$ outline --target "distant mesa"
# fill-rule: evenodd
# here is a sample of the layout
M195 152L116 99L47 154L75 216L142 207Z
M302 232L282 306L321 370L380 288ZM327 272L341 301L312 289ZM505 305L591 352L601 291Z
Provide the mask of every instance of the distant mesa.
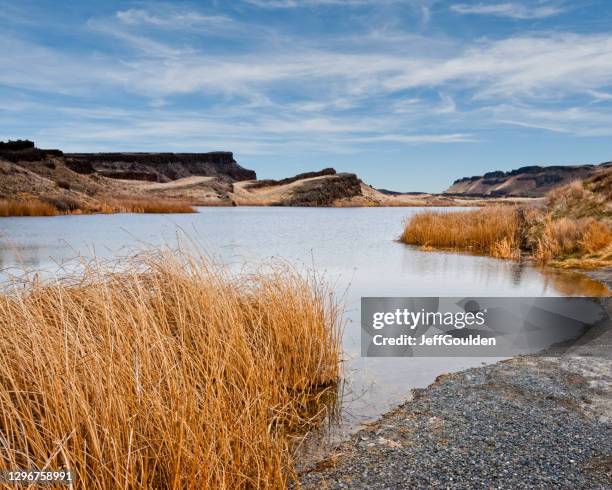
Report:
M60 150L54 149L42 149L36 148L34 142L29 140L10 140L6 142L0 142L0 158L13 162L22 161L37 161L45 158L49 156L62 156L63 154Z
M10 140L6 142L0 142L0 150L11 151L21 151L35 148L34 142L29 140Z
M598 170L607 166L612 166L612 162L606 162L599 165L545 166L525 166L508 172L500 171L488 172L481 176L464 177L456 180L444 193L448 195L457 195L479 197L541 197L554 188L568 183L574 180L580 180L588 178L596 174Z
M230 181L240 181L257 179L255 171L243 168L235 160L232 152L217 151L202 153L129 153L125 152L101 153L65 153L66 165L75 172L84 174L97 173L109 178L133 180L139 180L162 183L193 176L217 177Z

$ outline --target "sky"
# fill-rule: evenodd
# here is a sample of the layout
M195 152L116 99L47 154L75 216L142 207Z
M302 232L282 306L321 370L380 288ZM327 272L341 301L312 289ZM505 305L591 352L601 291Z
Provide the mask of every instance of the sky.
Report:
M456 178L529 165L596 163L612 160L612 0L474 0L248 0L183 2L51 1L0 1L0 140L30 138L42 147L74 151L232 151L240 165L256 170L259 178L279 178L332 166L339 171L354 172L374 187L405 191L442 191Z

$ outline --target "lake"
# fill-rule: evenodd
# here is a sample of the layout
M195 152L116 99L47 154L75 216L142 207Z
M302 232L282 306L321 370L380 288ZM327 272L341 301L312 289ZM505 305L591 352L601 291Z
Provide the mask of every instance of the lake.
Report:
M182 234L195 241L209 254L228 264L234 269L265 263L276 257L297 266L322 273L346 305L346 323L343 340L345 355L344 372L346 379L341 423L336 429L341 433L381 414L409 397L411 388L428 386L439 374L497 361L490 358L360 358L360 297L365 296L547 296L605 294L605 288L581 275L538 269L527 264L472 255L421 251L397 241L405 219L420 208L354 208L206 207L196 214L158 215L129 214L68 216L48 218L0 218L0 277L16 272L20 267L40 270L42 275L54 274L59 265L78 257L113 257L130 254L136 250L157 245L175 246Z

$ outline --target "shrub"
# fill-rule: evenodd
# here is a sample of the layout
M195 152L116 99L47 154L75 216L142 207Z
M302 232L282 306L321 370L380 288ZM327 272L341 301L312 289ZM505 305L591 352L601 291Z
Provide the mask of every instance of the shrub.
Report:
M587 252L594 253L612 245L612 229L604 223L595 221L591 219L586 226L582 237L579 242L581 248Z
M319 281L283 269L237 278L197 257L160 253L146 254L111 269L102 265L86 269L84 275L49 284L33 283L0 295L0 431L2 435L1 468L70 467L75 475L75 487L86 489L145 488L283 488L294 475L290 437L311 420L319 420L326 412L323 393L334 393L339 370L338 309Z
M517 257L520 253L520 220L515 207L497 206L483 208L471 211L448 212L432 211L423 211L416 214L409 219L405 226L401 239L405 243L419 246L454 249L463 249L490 254L501 257Z

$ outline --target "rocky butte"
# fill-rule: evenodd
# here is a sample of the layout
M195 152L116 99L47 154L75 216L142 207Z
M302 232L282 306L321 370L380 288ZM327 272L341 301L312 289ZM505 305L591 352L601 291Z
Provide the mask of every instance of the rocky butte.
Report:
M454 195L488 197L542 197L552 189L566 184L574 180L583 180L593 176L601 169L612 166L612 162L607 162L599 165L543 166L526 166L508 172L500 171L488 172L481 176L464 177L454 181L452 185L444 192L448 195Z

